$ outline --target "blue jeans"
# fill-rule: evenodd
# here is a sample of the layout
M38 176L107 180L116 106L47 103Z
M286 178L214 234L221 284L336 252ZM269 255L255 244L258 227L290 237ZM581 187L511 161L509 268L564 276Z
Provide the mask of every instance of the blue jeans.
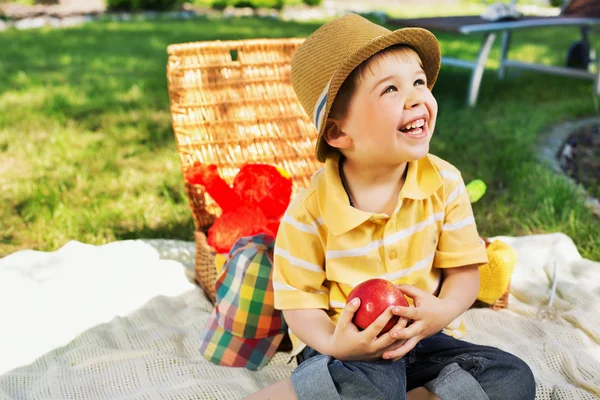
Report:
M528 365L517 357L493 347L476 345L453 338L440 332L419 342L415 348L398 361L382 360L364 362L358 361L341 361L319 353L307 346L298 357L299 365L291 377L298 400L348 400L353 399L384 400L405 400L406 392L420 386L424 386L443 400L475 400L479 399L492 400L534 400L536 391L534 377Z

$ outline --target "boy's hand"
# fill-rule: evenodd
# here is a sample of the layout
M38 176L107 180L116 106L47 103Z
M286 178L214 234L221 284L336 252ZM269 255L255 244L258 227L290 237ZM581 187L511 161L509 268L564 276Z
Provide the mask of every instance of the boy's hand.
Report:
M383 359L397 360L401 358L416 346L419 341L440 331L448 325L456 317L449 311L451 307L447 302L425 291L410 285L398 285L403 293L413 299L414 303L414 307L393 307L392 313L397 316L404 317L412 321L408 327L404 328L395 327L390 330L389 334L392 338L405 341L400 347L393 350L389 350L383 353Z
M406 318L400 318L399 322L388 332L378 337L384 327L390 319L394 316L390 307L383 312L367 329L361 331L353 324L352 320L360 305L360 300L356 298L345 306L336 325L334 332L330 339L329 348L330 355L341 360L359 360L361 361L381 359L384 352L391 351L400 347L406 340L398 340L390 336L390 332L400 330L400 331L405 327L407 322Z

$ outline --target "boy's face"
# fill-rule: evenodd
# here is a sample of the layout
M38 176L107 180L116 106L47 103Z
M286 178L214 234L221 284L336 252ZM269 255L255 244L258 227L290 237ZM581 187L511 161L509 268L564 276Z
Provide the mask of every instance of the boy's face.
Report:
M411 49L405 49L387 54L375 60L366 69L362 78L356 88L345 117L340 122L340 128L351 140L351 144L343 150L347 157L365 164L389 165L417 160L426 156L429 150L429 143L434 130L437 112L437 103L427 85L426 76L421 66L420 57Z

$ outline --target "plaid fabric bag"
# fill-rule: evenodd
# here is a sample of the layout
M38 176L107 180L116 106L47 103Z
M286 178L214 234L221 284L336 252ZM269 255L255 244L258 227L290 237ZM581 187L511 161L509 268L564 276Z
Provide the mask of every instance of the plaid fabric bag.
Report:
M201 353L210 361L221 366L243 367L253 370L258 370L268 363L276 351L287 329L282 313L274 308L273 286L271 278L274 240L271 236L261 234L239 239L230 251L228 259L219 272L216 281L216 305L202 334Z

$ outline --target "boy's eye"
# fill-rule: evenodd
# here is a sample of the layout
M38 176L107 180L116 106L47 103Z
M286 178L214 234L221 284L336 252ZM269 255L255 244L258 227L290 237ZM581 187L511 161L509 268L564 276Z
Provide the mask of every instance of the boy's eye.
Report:
M387 93L392 92L398 91L397 87L393 85L390 85L392 86L388 86L384 91L383 94Z
M414 86L426 85L426 82L422 79L418 79L414 82Z

